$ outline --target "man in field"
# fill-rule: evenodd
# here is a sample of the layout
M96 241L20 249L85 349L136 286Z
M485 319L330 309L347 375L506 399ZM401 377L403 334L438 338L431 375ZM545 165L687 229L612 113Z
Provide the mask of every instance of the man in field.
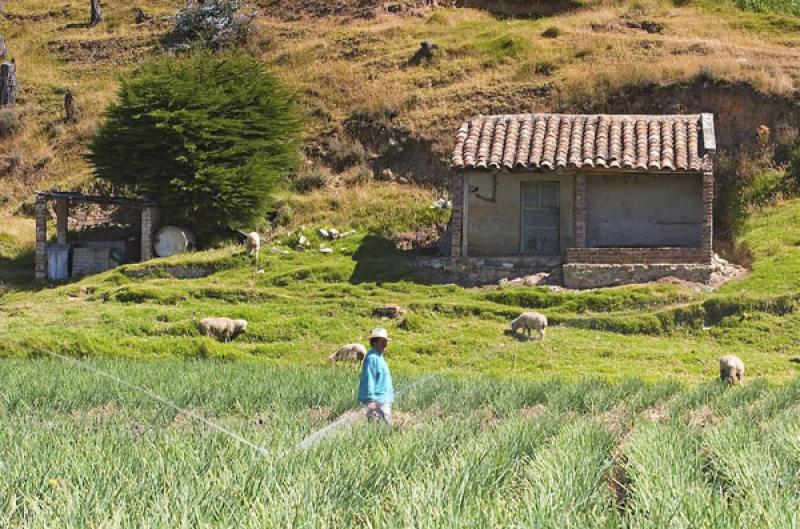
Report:
M391 408L394 397L393 384L388 365L383 355L388 343L388 334L385 328L375 328L369 338L370 348L363 362L359 388L358 399L365 407L366 416L369 421L382 420L391 425Z

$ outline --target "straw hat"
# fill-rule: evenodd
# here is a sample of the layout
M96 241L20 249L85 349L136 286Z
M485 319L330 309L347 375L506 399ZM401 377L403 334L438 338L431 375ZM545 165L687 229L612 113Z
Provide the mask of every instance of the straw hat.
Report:
M377 328L373 329L369 337L369 341L375 338L382 338L387 340L388 341L389 339L387 330L384 328Z

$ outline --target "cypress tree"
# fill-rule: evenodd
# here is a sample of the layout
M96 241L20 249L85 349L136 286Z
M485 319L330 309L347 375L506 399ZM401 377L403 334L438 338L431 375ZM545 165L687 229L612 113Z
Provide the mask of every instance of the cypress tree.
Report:
M272 202L272 195L284 175L296 165L300 128L291 96L257 59L238 52L220 55L201 53L180 60L166 57L147 64L121 83L118 101L108 107L106 120L93 140L88 158L93 163L96 176L170 205L173 218L191 225L201 237L210 238L223 227L251 229L266 213Z

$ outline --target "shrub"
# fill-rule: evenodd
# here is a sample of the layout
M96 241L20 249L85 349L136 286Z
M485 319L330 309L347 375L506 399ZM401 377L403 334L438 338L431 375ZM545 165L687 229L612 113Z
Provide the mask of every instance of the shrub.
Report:
M315 171L310 173L298 176L292 182L291 186L294 191L305 194L316 190L326 188L328 180L327 177L323 172Z
M561 32L559 28L555 26L549 26L542 34L542 36L546 38L556 38L560 36Z
M170 215L190 226L203 238L226 228L248 228L263 217L271 205L273 192L287 172L296 165L300 125L293 108L292 100L276 78L267 72L257 60L242 54L212 55L207 52L179 60L169 56L150 63L122 81L118 101L107 109L107 119L93 140L88 158L93 163L96 176L139 193L144 193L171 207Z
M325 142L326 158L337 173L365 162L367 155L365 148L358 140L347 141L336 137L330 137Z
M204 2L193 3L178 12L175 26L165 39L170 46L202 47L218 50L244 44L252 32L252 22L256 13L245 14L239 12L242 2L238 0L208 0Z
M0 138L4 138L9 137L17 132L21 125L19 113L11 109L0 109Z

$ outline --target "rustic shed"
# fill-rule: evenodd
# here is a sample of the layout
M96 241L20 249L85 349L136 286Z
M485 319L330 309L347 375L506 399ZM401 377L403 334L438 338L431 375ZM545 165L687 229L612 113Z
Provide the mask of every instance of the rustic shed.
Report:
M584 288L653 280L667 276L696 281L709 279L712 257L713 154L715 147L713 115L594 115L528 114L477 117L464 123L458 132L451 163L455 171L452 180L453 206L451 257L455 271L485 280L562 265L564 283L569 287Z
M160 211L157 205L149 200L110 196L96 196L73 192L50 191L37 193L35 206L36 224L35 279L60 279L100 272L124 263L148 260L153 257L153 239L160 217ZM95 226L92 237L67 237L70 225L76 228L86 224ZM47 232L47 226L52 210L56 218L56 241L50 241Z

